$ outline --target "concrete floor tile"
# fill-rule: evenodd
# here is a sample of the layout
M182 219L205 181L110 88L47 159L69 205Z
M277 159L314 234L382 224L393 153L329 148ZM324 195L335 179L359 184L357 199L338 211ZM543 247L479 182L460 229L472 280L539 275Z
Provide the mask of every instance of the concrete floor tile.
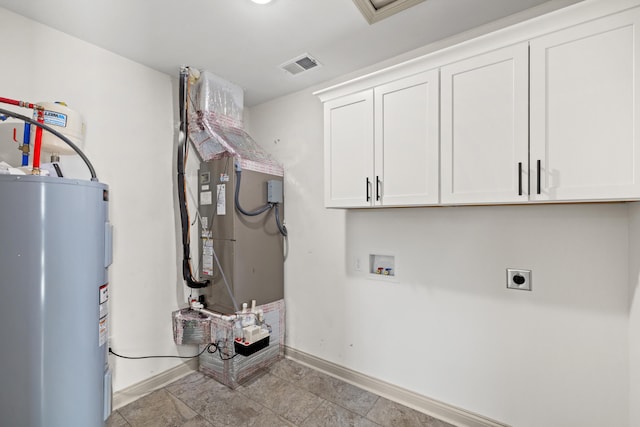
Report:
M191 407L203 406L212 401L225 400L234 396L237 393L233 390L211 378L199 372L195 372L165 387L168 392L184 402L188 402Z
M249 398L263 405L280 416L295 424L299 424L305 419L322 403L322 399L290 382L282 379L271 374L267 374L238 389L240 392Z
M380 427L375 423L354 412L348 410L340 406L330 402L324 402L321 406L314 411L299 427L324 427L328 426L337 427Z
M269 368L270 373L280 378L294 383L300 381L306 376L317 371L285 358Z
M381 397L367 415L367 418L385 427L454 427L454 426L420 412L391 401Z
M107 427L128 427L130 426L128 422L124 419L120 413L116 411L113 411L107 421L106 426Z
M320 372L313 371L299 380L300 386L326 400L330 401L358 414L364 416L372 409L378 398L378 396L374 394Z
M163 389L160 389L122 408L118 411L122 416L132 427L163 426L182 426L188 421L199 415L183 402Z
M246 426L257 426L265 407L239 393L235 393L224 398L213 398L201 399L193 404L193 408L206 419L215 427Z

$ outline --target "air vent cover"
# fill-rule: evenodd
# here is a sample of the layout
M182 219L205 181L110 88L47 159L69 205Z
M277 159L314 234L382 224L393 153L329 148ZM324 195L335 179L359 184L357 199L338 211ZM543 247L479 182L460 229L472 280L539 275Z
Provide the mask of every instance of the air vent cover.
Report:
M368 22L372 24L415 5L426 0L353 0L356 5Z
M397 0L369 0L370 2L374 7L377 10L381 9L383 7L395 2Z
M280 67L289 73L295 75L314 68L321 66L319 62L309 54L306 53L299 56L280 65Z

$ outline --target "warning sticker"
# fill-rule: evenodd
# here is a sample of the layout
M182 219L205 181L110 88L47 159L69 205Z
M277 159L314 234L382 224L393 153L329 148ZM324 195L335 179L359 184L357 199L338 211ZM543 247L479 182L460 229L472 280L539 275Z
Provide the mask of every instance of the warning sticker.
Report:
M203 262L202 271L204 275L212 276L214 274L213 257L214 256L207 255L203 255Z
M226 185L224 184L218 184L217 187L217 207L216 214L219 215L226 215L226 206L225 189Z
M212 192L210 191L205 191L200 193L200 201L201 205L211 205L212 203Z
M108 304L107 306L108 298L108 283L103 285L99 289L99 322L98 326L99 340L99 346L102 346L106 344L108 339Z
M106 303L108 300L108 284L104 284L106 285L102 285L99 289L99 295L100 293L99 302L101 304Z
M209 239L203 239L202 256L202 273L205 275L212 276L214 273L213 248L213 240Z
M107 317L105 316L106 317L100 319L99 324L99 345L100 347L106 344L108 339Z

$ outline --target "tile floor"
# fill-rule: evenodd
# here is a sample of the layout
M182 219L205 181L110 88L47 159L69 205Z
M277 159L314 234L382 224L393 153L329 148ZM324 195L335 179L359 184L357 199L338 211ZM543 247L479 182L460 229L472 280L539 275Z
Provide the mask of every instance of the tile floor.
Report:
M415 426L438 427L454 427L449 424L393 402L285 358L273 365L264 374L233 390L198 372L193 373L114 412L108 420L107 427L215 427L221 426L285 427L321 427L332 426L375 427L411 427Z

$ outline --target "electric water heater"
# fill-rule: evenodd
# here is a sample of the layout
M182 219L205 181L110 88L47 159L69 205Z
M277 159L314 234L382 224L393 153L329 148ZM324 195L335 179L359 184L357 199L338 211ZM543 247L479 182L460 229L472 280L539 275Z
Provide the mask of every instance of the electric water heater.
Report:
M0 425L16 427L103 427L110 412L111 376L107 363L108 337L107 328L108 268L112 257L112 229L108 219L108 187L100 182L31 175L0 175L0 385Z

